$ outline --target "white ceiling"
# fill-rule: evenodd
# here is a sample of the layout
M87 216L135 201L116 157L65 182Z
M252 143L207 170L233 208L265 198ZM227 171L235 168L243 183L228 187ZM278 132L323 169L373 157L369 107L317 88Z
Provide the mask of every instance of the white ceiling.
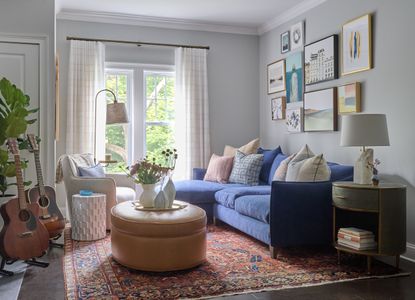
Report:
M65 14L85 14L87 12L93 13L97 16L116 16L121 17L124 15L130 18L134 16L153 21L160 20L158 21L177 23L218 25L244 29L250 29L261 32L261 28L276 22L276 18L280 17L284 18L287 14L294 15L317 5L325 0L115 0L56 0L57 6L58 18L65 19Z

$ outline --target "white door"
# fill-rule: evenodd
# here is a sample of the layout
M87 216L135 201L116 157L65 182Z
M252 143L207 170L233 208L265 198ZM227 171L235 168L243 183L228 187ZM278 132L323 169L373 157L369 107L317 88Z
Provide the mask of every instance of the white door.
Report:
M39 100L40 86L40 48L39 44L20 43L2 42L0 39L0 79L5 77L19 88L30 97L31 108L38 108L40 104ZM29 159L29 167L25 172L25 181L32 181L33 184L37 183L33 155L23 150L21 154L23 158ZM37 122L29 127L28 132L39 135L40 129L39 112L30 116L39 120ZM10 191L15 193L15 189L10 189Z

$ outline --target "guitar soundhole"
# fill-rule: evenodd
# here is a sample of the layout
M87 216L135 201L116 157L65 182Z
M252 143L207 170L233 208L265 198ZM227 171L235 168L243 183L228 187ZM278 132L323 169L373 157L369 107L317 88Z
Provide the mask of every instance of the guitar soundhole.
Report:
M28 210L27 210L23 209L25 210L20 210L19 214L19 218L22 222L26 222L29 221L30 217L30 212L29 214Z
M45 208L49 206L50 202L48 198L46 197L40 197L40 199L38 201L39 206L42 206L40 207Z

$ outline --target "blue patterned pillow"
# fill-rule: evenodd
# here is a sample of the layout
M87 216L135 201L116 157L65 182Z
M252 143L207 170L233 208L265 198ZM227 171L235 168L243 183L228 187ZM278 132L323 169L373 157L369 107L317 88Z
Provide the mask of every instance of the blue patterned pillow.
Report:
M233 167L231 174L229 178L229 182L236 183L251 185L258 185L259 181L259 176L263 162L264 156L263 154L251 154L247 155L242 152L238 150L236 153L234 160Z

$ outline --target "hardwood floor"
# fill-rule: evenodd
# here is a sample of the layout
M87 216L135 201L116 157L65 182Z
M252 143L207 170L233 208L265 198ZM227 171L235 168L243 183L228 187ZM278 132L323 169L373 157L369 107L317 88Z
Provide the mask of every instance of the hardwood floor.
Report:
M292 300L296 299L339 300L351 299L366 300L384 300L399 300L403 299L411 300L415 299L415 274L410 276L382 279L374 279L353 281L319 286L289 289L283 290L224 297L220 299L239 300L252 300L283 299ZM33 267L29 267L25 275L18 299L22 300L31 299L54 300L64 299L64 283L62 267L62 258L64 249L54 248L41 260L50 262L50 266L45 269ZM415 264L401 259L401 267L403 270L415 273Z

